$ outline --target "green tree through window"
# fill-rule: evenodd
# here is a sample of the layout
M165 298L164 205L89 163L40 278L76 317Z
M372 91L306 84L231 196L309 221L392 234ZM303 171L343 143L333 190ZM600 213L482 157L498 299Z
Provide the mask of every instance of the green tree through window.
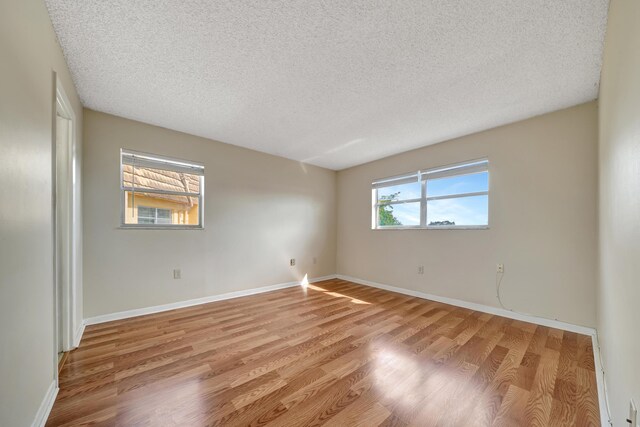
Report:
M385 196L380 196L379 201L379 211L378 216L379 226L386 226L403 225L393 214L393 205L387 204L398 199L399 192L398 192Z

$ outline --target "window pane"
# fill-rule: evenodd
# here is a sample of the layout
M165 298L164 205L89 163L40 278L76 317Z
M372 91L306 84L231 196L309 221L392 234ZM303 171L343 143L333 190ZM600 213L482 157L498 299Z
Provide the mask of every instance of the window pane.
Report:
M447 199L433 200L427 202L427 226L465 226L488 225L488 195L477 196L463 197Z
M421 184L416 179L416 182L380 188L377 191L378 203L383 203L387 201L392 201L414 199L421 199Z
M488 191L488 172L484 171L479 173L455 176L444 178L427 180L427 197L433 197L468 193Z
M383 205L378 207L378 226L416 226L420 225L420 202L412 202L414 203L392 204Z
M133 167L132 165L122 164L123 176L123 183L125 187L131 187L135 185L135 189L151 189L180 192L193 193L200 193L200 176L186 173L182 173L160 169L141 167ZM135 183L134 180L134 170L135 172Z
M125 195L125 224L159 224L182 225L200 225L198 198L194 197L138 192L132 193L126 190Z
M167 209L156 209L156 223L161 224L170 224L172 223L172 219L171 210Z
M147 207L139 206L137 207L138 213L138 217L141 218L147 218L151 220L155 220L155 209Z
M156 209L158 219L167 219L171 217L171 210L167 209Z

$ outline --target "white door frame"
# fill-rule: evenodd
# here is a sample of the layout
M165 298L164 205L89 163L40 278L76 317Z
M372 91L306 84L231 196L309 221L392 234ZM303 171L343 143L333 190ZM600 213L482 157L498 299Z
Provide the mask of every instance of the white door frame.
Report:
M76 127L76 117L70 102L59 79L54 72L55 98L53 116L53 141L52 145L53 185L52 193L53 203L54 287L54 310L55 346L54 355L56 362L56 375L57 373L57 365L58 343L61 342L63 351L69 351L77 346L76 337L78 328L76 312L77 302L77 290L81 272L79 262L81 239L80 185L77 152ZM69 121L69 125L66 151L68 155L66 160L68 175L66 180L70 185L67 208L69 212L67 226L69 234L67 254L68 263L65 267L68 271L68 281L62 283L58 286L59 275L58 268L58 243L57 228L58 222L56 193L57 185L57 153L56 146L58 134L58 124L57 115ZM57 314L60 306L62 311L61 316ZM58 325L59 318L63 324ZM60 330L62 335L58 336Z

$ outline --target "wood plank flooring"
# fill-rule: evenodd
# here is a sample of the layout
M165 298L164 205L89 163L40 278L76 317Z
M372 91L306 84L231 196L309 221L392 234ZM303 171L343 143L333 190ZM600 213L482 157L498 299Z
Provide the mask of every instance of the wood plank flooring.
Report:
M530 426L600 426L593 354L590 337L482 313L342 281L334 280L293 288L87 327L80 347L69 355L60 375L60 390L47 425L160 426Z

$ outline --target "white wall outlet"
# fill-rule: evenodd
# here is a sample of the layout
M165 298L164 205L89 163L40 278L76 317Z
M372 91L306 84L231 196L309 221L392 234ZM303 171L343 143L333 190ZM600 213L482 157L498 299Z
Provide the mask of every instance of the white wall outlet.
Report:
M295 266L296 262L297 261L293 258L291 259L290 260L290 266Z
M629 409L629 415L627 419L627 423L632 427L637 427L637 409L633 400L630 400Z
M421 275L424 274L424 266L418 266L417 272Z
M313 257L313 263L314 265L317 264L317 258L315 257Z
M181 270L179 269L174 269L173 272L173 278L176 279L181 279Z
M497 264L496 268L496 272L499 273L504 273L504 264L500 263L498 264Z

